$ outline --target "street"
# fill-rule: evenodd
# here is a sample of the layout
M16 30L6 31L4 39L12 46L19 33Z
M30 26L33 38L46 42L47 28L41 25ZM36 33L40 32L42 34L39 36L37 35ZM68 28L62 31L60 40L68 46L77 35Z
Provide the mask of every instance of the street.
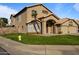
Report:
M0 47L0 55L9 55L9 53L4 49Z

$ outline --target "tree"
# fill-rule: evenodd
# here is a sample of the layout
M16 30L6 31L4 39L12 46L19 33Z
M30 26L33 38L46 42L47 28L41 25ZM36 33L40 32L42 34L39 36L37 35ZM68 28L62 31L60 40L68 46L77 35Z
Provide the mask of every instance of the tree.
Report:
M38 35L37 27L36 29L35 23L37 25L39 29L40 29L39 25L36 18L37 18L37 11L36 10L32 10L32 18L33 16L35 20L34 21L34 27Z
M0 18L1 19L2 19L4 23L8 24L8 19L6 18Z
M6 18L0 18L0 27L5 27L6 25L7 23L8 25L8 19Z

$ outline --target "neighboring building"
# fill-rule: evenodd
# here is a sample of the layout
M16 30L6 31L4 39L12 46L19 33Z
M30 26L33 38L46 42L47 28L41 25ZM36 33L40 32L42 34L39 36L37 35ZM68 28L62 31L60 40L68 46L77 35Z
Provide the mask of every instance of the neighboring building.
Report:
M6 27L6 26L8 23L8 19L6 18L0 18L0 29L2 27Z
M60 28L58 29L59 31L59 33L67 34L70 33L78 33L78 29L79 29L78 27L79 25L75 20L67 18L65 18L60 20L55 24L59 24Z
M15 27L19 34L20 33L34 33L49 34L63 34L74 33L78 33L78 27L79 25L75 20L67 18L61 19L52 12L47 8L43 5L42 4L38 4L38 5L31 6L23 8L21 11L14 15L11 15L10 19L11 17L11 25L15 26Z

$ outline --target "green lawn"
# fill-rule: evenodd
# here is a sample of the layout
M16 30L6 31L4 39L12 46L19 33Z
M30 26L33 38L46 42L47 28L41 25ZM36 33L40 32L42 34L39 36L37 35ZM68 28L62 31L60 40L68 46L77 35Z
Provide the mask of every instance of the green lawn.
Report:
M22 36L22 41L20 41L18 40L18 36L19 34L8 34L4 35L1 36L8 38L9 38L16 41L21 42L25 44L31 44L44 45L44 44L51 45L79 45L79 36L69 35L65 35L51 36L46 36L48 37L44 36L38 36L27 34L29 35L25 34L20 34Z

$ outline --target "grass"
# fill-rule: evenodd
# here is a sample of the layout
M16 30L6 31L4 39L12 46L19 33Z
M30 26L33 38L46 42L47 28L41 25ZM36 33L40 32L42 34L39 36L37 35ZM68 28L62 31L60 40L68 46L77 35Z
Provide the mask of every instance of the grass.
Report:
M38 36L27 34L29 35L25 34L4 34L6 35L2 35L2 36L16 41L21 42L25 44L29 44L38 45L46 45L44 44L49 45L79 45L79 36L69 35L64 35L50 36ZM18 35L21 35L22 37L22 41L19 41L18 39Z

